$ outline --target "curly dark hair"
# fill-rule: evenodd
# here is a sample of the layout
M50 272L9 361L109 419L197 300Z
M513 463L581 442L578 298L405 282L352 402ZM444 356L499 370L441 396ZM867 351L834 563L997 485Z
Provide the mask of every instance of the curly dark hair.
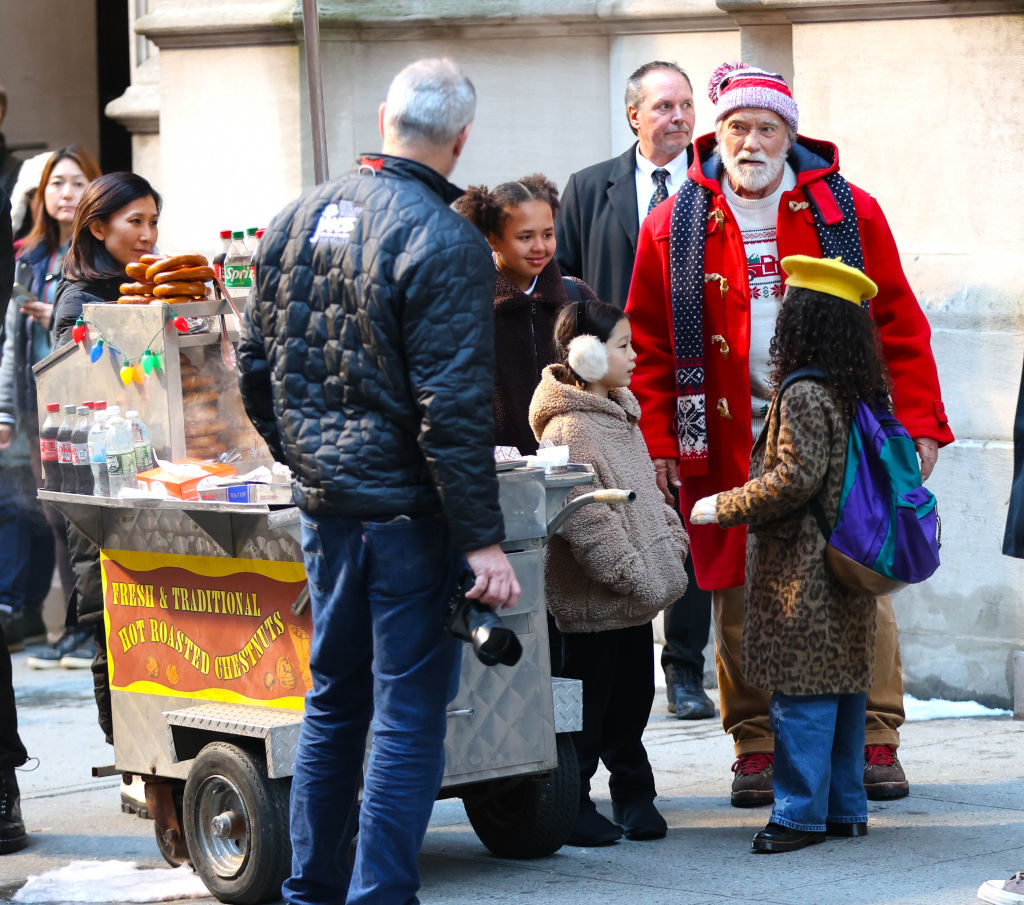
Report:
M808 289L791 287L787 289L777 320L775 333L770 343L771 383L777 389L788 374L800 367L814 364L825 372L824 380L837 404L847 417L852 417L858 399L889 408L889 375L883 359L876 329L868 308L859 306L838 297Z
M560 208L558 188L541 173L525 176L516 181L503 183L490 190L484 185L471 186L453 205L456 211L471 222L486 236L501 236L508 216L508 209L532 200L544 201L550 206L553 218Z
M568 346L575 337L583 335L594 335L603 343L607 342L619 322L627 317L623 310L611 304L595 299L568 303L560 310L554 326L554 341L556 361L569 369L577 383L582 386L586 383L568 364Z

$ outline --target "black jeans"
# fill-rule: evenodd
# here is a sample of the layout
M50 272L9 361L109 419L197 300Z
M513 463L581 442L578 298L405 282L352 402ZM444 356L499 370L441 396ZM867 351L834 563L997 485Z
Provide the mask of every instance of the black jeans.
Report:
M563 633L563 677L583 680L583 730L572 735L578 756L581 782L581 802L589 796L590 782L601 759L611 774L609 785L612 800L620 804L653 800L656 794L653 773L642 740L654 697L653 631L649 623L642 626L590 633Z
M27 753L18 734L11 661L2 625L0 623L0 769L4 770L20 766L27 761Z
M666 611L664 619L665 644L661 657L662 668L667 672L670 668L676 672L694 674L703 680L704 662L703 650L708 641L712 612L711 593L700 588L695 579L692 559L689 555L686 560L688 583L686 593Z

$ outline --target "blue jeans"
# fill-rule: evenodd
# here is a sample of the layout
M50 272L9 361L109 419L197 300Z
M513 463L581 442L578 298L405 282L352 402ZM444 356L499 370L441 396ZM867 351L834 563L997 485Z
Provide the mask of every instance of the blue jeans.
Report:
M458 689L460 646L443 628L445 609L466 560L452 547L445 521L439 516L381 522L336 518L315 519L302 515L302 538L314 627L311 649L312 690L307 695L291 791L292 876L283 884L283 894L291 905L407 905L418 902L418 855L443 774L446 707ZM349 871L349 848L358 823L359 833L354 865ZM363 763L371 717L374 737L363 779ZM364 788L361 809L356 802L361 782Z
M773 783L775 803L770 821L786 827L807 832L824 831L827 823L853 823L867 821L867 800L863 785L866 697L864 693L793 696L775 692L771 698L769 712L771 727L775 738Z

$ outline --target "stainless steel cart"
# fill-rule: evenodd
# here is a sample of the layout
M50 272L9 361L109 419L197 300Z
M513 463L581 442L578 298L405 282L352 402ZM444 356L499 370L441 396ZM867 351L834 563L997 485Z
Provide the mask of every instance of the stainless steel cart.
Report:
M226 902L253 903L276 897L289 867L287 800L308 677L309 616L295 616L292 604L302 594L301 551L297 537L298 510L254 504L192 503L175 500L118 500L39 491L102 549L116 771L143 777L160 850L172 865L191 861L214 895ZM569 734L582 726L581 683L551 678L543 571L543 547L549 527L573 487L593 481L590 466L572 466L549 475L536 468L513 468L499 473L500 499L506 527L505 548L523 589L519 604L501 615L523 643L523 657L515 667L484 667L467 651L463 658L461 690L450 707L442 797L461 796L477 835L494 853L507 857L539 857L559 849L574 826L578 797L578 770Z

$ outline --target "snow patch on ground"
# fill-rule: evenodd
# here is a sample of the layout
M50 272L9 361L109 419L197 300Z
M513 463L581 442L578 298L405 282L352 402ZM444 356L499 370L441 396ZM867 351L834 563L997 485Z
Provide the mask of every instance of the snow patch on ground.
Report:
M920 700L908 694L904 696L904 707L907 721L921 721L952 718L979 717L994 717L1011 716L1011 711L1007 710L988 708L974 701L950 701L939 699Z
M208 897L209 893L201 880L187 865L174 869L138 869L135 862L83 860L72 862L64 867L35 876L30 876L25 884L13 897L13 903L45 903L144 903Z

